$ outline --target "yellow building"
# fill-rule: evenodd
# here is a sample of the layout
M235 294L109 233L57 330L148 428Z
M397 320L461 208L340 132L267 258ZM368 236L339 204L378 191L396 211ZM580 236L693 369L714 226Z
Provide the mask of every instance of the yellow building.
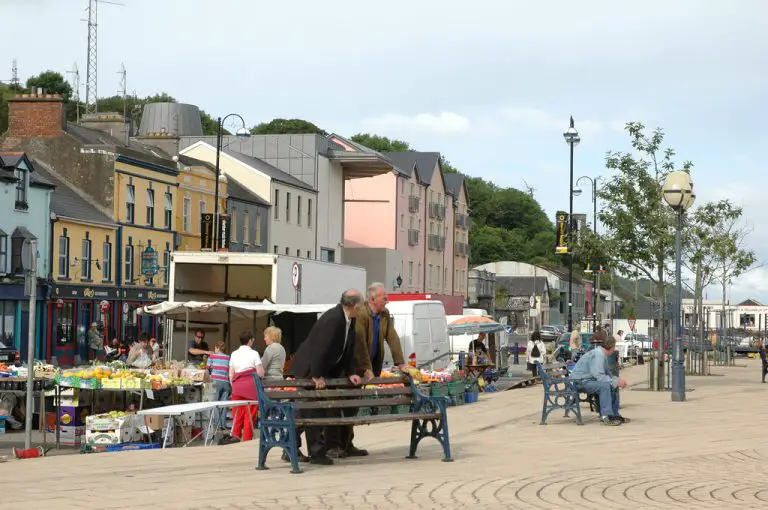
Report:
M209 163L179 154L178 159L178 167L179 173L177 177L179 199L176 204L175 211L176 224L175 229L178 233L178 240L177 249L181 251L201 251L201 218L203 214L215 212L215 167ZM219 213L224 215L227 201L227 185L226 178L222 176L219 181Z

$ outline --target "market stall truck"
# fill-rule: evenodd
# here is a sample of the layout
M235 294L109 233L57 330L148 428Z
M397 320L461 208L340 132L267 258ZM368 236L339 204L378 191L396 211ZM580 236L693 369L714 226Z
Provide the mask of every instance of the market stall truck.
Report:
M337 303L343 291L349 288L354 288L364 292L367 285L365 268L274 254L227 252L175 252L171 254L169 289L169 302L201 301L268 301L279 304L330 304ZM202 328L206 333L206 340L212 350L215 340L224 338L231 348L236 346L240 332L248 330L257 335L267 324L254 318L251 324L230 325L197 323L190 328ZM188 339L186 326L177 320L165 336L174 335L172 356L176 359L184 359Z

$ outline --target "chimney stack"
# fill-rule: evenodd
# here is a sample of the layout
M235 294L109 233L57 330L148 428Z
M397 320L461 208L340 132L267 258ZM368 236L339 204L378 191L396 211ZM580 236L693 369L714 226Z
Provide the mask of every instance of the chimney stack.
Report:
M9 110L9 123L8 136L15 138L48 138L60 136L65 127L65 111L62 96L54 94L44 94L41 88L35 93L18 95L8 100Z

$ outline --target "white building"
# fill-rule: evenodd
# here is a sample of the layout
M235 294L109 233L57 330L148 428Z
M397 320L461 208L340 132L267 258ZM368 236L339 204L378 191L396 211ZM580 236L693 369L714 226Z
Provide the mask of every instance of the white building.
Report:
M743 329L749 332L765 331L768 323L768 305L764 305L756 300L748 299L737 304L726 303L724 307L722 301L716 300L704 300L703 305L704 309L703 318L705 327L715 329L721 327ZM690 298L684 298L682 304L686 327L693 323L694 309L694 300ZM723 307L725 310L725 318L723 319Z

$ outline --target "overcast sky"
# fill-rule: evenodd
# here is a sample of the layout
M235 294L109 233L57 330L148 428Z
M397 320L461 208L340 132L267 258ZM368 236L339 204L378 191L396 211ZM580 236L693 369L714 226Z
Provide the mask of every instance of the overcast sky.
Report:
M717 1L711 0L647 0L641 3L600 0L527 2L519 0L391 0L387 2L292 0L271 1L235 0L121 0L126 6L99 5L99 96L118 93L120 65L126 65L128 91L143 95L164 91L218 116L237 111L252 125L278 117L307 119L330 131L345 135L367 131L407 140L418 150L440 151L463 172L522 189L526 180L550 216L568 204L568 153L562 135L572 114L583 140L576 150L576 175L605 175L604 152L628 149L628 138L620 129L630 119L663 128L680 158L693 160L698 202L728 197L745 208L746 223L752 228L749 243L763 261L768 253L768 220L763 203L768 181L763 165L768 115L768 2L764 0ZM10 79L11 59L17 58L21 79L48 68L64 73L77 65L85 82L87 0L0 0L3 40L0 46L0 79ZM768 303L768 269L755 269L733 285L733 301L749 296ZM588 192L576 200L576 211L592 211Z

